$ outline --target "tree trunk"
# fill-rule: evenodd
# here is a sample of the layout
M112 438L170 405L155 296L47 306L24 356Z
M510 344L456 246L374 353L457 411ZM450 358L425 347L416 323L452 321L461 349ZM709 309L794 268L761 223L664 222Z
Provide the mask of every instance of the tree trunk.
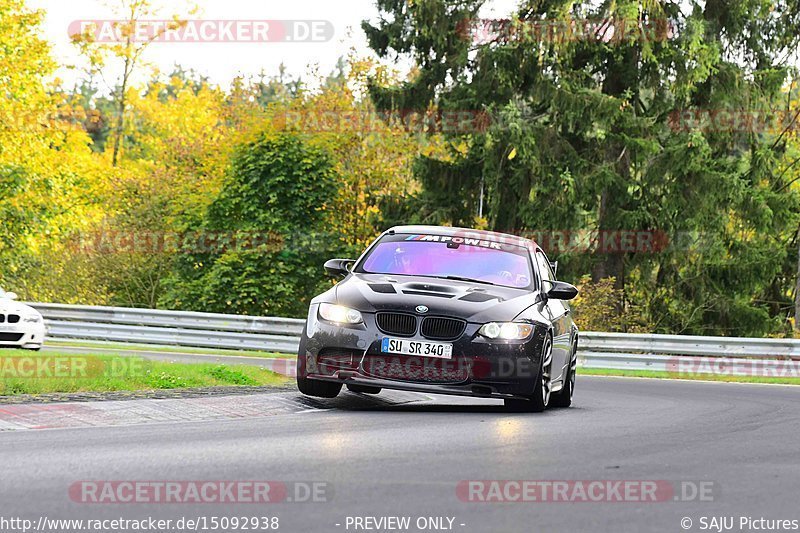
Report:
M620 142L611 142L606 155L609 161L613 161L620 183L613 183L606 186L601 193L598 211L598 236L601 247L598 253L599 256L592 269L592 280L596 282L612 275L615 279L614 289L624 290L624 254L621 244L614 235L616 231L630 229L619 226L618 212L624 205L628 196L626 189L631 179L631 169L632 159L629 150ZM638 71L639 52L637 48L629 47L620 59L611 63L603 85L603 93L619 98L628 91L632 91L634 95L638 93ZM609 241L609 247L603 246L603 241Z
M124 127L124 116L126 101L126 91L129 79L133 66L130 58L126 57L124 63L124 68L120 95L118 103L118 114L114 142L112 160L112 166L116 168L121 146ZM130 39L127 44L130 48Z
M120 100L119 105L117 123L115 129L114 143L113 147L112 162L112 166L116 167L117 165L121 142L122 132L124 125L124 112L125 100L123 95Z
M597 253L598 257L592 268L592 281L596 283L602 279L612 276L615 278L614 289L624 290L625 277L624 274L624 255L621 249L614 249L604 251L602 248L604 240L611 238L611 234L614 230L609 228L608 197L611 194L607 188L601 195L598 211L598 241L601 248Z

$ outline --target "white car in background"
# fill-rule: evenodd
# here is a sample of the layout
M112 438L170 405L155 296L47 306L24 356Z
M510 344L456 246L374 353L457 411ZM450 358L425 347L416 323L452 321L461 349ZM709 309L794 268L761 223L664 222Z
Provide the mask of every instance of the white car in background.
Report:
M46 331L42 315L32 307L16 301L17 295L12 292L6 292L0 289L0 348L7 347L14 347L35 350L39 350L43 344Z

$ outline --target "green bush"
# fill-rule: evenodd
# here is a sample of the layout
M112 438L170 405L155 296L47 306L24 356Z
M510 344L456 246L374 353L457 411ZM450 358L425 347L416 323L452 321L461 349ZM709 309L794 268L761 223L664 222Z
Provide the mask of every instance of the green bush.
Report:
M615 281L613 277L604 278L596 282L592 282L590 276L583 276L579 283L579 294L572 302L576 324L583 331L645 333L653 331L651 325L640 307L625 302L623 291L615 288Z
M324 150L307 144L301 136L286 134L264 134L256 140L240 147L234 159L223 190L210 206L199 226L208 232L229 235L259 236L258 242L252 246L234 246L207 253L182 254L176 272L165 282L166 292L159 302L161 307L213 312L300 317L305 316L310 298L329 285L322 268L324 261L337 253L338 238L330 233L326 226L327 209L337 195L337 181L329 155Z
M208 375L227 384L252 386L259 384L256 380L246 375L239 370L235 370L225 366L221 365L208 369L206 372Z

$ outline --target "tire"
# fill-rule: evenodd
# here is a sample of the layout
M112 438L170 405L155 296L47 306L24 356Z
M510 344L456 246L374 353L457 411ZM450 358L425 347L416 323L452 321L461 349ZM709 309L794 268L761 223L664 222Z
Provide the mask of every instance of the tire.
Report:
M552 394L550 404L552 407L567 408L571 406L574 393L576 375L577 359L577 341L573 345L570 358L570 363L567 371L567 375L564 384L559 392Z
M300 392L306 395L311 396L327 398L333 398L338 395L342 388L342 384L333 382L314 380L298 376L297 377L297 385Z
M542 351L541 364L534 386L534 391L529 399L504 399L505 408L512 412L543 412L548 406L550 399L551 376L552 364L552 336L548 334L544 342Z
M369 394L379 394L383 390L379 387L374 387L362 385L354 384L347 384L347 389L352 392L358 393Z

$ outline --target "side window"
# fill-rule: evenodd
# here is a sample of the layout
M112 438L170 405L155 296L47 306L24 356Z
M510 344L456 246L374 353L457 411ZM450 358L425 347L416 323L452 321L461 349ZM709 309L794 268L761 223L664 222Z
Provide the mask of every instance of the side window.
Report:
M542 252L536 251L536 261L540 272L544 280L550 281L554 281L555 279L550 266L549 262Z

